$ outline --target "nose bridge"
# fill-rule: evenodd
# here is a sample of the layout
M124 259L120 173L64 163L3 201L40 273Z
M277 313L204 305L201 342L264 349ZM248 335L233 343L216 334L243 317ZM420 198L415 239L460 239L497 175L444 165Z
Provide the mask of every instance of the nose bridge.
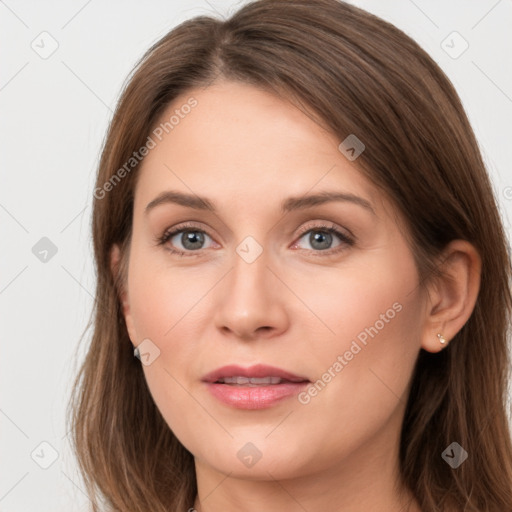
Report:
M264 303L272 299L270 297L269 278L273 276L267 267L269 262L268 253L261 248L260 254L257 254L257 248L250 243L242 242L237 248L236 253L233 258L233 266L229 280L228 301L232 298L234 303L231 307L240 311L246 310L246 314L249 314L250 310L255 307L262 308Z
M236 254L233 259L232 281L231 285L235 294L245 295L249 292L248 297L259 298L256 296L269 292L265 289L268 284L268 275L270 273L267 267L268 263L268 251L263 251L258 255L254 247L246 243L241 243L237 249Z
M241 337L252 337L260 327L265 327L264 331L282 329L286 322L286 315L279 296L277 280L268 267L270 253L254 240L249 237L237 246L233 259L232 267L221 288L217 303L216 322L218 328L231 331Z

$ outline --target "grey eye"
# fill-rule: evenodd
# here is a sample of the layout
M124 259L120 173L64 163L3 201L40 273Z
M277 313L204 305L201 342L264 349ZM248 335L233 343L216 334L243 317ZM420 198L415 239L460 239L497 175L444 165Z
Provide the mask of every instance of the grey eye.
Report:
M183 230L179 233L178 233L171 238L171 242L174 246L175 242L172 240L177 237L182 246L183 249L191 251L201 249L205 241L205 237L210 237L205 233L198 230ZM178 246L178 248L182 248Z

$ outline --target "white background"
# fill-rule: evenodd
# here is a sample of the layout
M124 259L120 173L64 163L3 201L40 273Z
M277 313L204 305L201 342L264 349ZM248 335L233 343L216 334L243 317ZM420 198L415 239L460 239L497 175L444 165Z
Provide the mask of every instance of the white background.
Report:
M0 512L87 511L88 504L66 436L64 411L69 397L71 381L83 354L77 347L89 317L95 286L89 225L95 173L103 138L125 78L144 51L178 23L199 14L228 15L242 2L215 0L167 0L102 2L98 0L50 1L45 2L0 0L0 70L1 148L0 225L1 233L0 302L1 314L0 423L1 441ZM358 0L355 4L390 21L415 39L438 63L456 86L472 123L492 179L509 237L511 232L512 186L512 146L510 125L512 117L512 43L512 2L508 0ZM468 50L454 60L440 45L455 30L470 44ZM42 237L50 238L58 252L44 264L32 253L32 248ZM58 44L57 50L45 60L30 45L51 46L49 36L39 36L46 30ZM35 449L41 462L50 461L52 449L40 442L49 442L59 457L48 469L43 469L30 457Z

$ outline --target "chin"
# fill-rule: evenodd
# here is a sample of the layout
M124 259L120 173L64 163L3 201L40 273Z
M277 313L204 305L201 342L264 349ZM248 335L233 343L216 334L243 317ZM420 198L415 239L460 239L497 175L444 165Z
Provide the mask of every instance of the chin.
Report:
M279 442L272 443L269 439L264 440L265 435L253 436L248 433L241 442L241 436L225 444L215 443L216 449L212 450L210 445L194 452L206 454L195 457L200 464L212 467L215 470L224 474L228 474L233 478L239 478L255 480L286 479L306 475L311 469L311 460L300 446L302 444L291 439L288 447Z

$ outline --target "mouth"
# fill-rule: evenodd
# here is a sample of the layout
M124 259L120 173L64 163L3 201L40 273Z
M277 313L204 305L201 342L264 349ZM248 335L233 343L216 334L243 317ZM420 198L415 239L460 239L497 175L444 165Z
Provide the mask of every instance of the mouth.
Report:
M204 376L202 380L206 385L211 394L223 404L240 409L263 409L276 405L285 399L297 394L310 383L309 379L278 368L265 365L257 365L247 368L236 365L230 365L218 369Z
M289 380L283 379L279 377L264 377L260 378L252 377L237 376L235 377L226 377L218 379L215 383L221 384L225 384L233 386L239 386L253 387L273 385L277 385L283 383L289 383L294 382Z
M262 364L258 364L250 367L244 367L237 365L228 365L217 369L205 375L202 379L204 382L247 385L247 384L262 385L276 385L282 382L310 382L306 377L298 375L277 367Z

